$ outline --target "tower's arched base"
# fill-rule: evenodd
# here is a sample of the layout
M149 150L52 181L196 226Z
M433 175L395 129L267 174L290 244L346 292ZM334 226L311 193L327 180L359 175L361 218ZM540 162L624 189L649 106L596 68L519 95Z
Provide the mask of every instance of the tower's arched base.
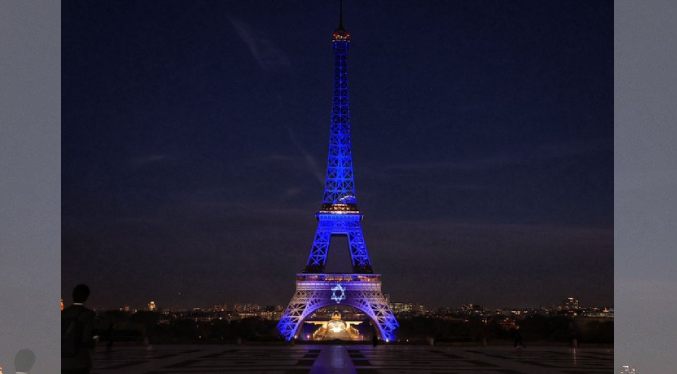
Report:
M334 305L347 305L355 308L365 313L373 322L381 339L387 342L395 341L395 332L399 325L381 291L381 274L297 274L296 291L277 326L282 336L288 341L297 337L300 327L304 320L319 308Z

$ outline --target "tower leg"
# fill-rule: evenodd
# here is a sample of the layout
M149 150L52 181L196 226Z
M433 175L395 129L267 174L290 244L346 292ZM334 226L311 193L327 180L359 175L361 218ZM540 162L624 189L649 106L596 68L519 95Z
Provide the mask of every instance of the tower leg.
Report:
M347 223L346 228L348 238L353 269L354 273L372 273L372 270L369 257L361 227L358 221Z
M331 240L333 235L347 235L352 265L354 273L366 273L368 274L373 272L360 222L362 216L358 214L345 214L341 215L325 214L318 214L319 221L305 270L306 273L320 273L324 271Z
M295 338L301 324L306 317L315 310L319 308L323 302L320 292L311 290L297 290L291 300L284 312L277 326L278 330L285 340L290 341Z
M301 275L303 276L332 278L334 279L316 279L297 282L297 289L277 326L280 333L288 342L297 338L301 325L306 318L320 308L333 305L347 305L359 310L366 314L376 325L381 339L387 342L393 342L396 337L395 333L399 325L380 289L380 281L349 281L354 275L332 274L326 274L316 275ZM334 289L340 282L344 293L335 293ZM337 281L335 277L342 277L343 281ZM372 277L381 277L377 275Z
M396 337L395 333L399 325L384 296L380 291L361 291L352 297L348 304L356 308L365 312L374 322L378 328L382 339L387 342L393 342Z
M319 272L323 271L325 266L330 243L333 225L333 222L319 222L306 266L306 272Z

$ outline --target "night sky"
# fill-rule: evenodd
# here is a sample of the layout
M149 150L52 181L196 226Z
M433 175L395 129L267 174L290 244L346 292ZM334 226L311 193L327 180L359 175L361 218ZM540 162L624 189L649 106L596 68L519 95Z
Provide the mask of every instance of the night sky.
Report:
M294 274L304 267L316 225L314 213L320 207L329 130L333 76L331 33L337 25L338 1L260 1L65 1L62 13L62 165L62 289L66 300L74 283L85 282L92 287L92 306L142 305L152 298L161 307L187 307L240 302L287 304L294 290ZM393 301L421 302L435 306L475 303L492 307L555 304L569 296L577 296L583 305L613 304L613 1L345 1L345 27L353 34L349 67L356 183L365 234L375 272L383 274L383 288ZM348 248L331 247L328 271L348 270Z

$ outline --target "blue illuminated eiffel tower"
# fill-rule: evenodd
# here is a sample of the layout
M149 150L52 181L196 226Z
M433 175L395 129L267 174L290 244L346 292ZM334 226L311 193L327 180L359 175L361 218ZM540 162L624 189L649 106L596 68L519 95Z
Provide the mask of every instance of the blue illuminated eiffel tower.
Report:
M393 341L398 323L381 291L381 275L373 273L361 226L362 215L358 209L355 188L351 147L351 131L348 86L347 61L351 35L343 28L341 8L339 27L332 33L332 42L334 53L334 82L333 107L331 118L329 149L323 203L316 215L318 224L310 254L304 272L296 275L296 291L278 324L278 330L287 341L297 337L303 321L318 309L332 305L348 305L360 310L370 317L377 328L379 337L386 342ZM347 235L351 258L353 272L346 274L324 273L331 238L338 235Z

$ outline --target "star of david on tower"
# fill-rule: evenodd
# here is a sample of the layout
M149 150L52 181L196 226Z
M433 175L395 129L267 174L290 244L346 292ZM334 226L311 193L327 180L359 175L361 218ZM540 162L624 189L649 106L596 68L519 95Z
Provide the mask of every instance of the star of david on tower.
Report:
M332 293L331 298L333 300L338 304L339 303L343 300L345 299L345 290L346 289L341 286L342 285L337 283L336 286L331 289Z

